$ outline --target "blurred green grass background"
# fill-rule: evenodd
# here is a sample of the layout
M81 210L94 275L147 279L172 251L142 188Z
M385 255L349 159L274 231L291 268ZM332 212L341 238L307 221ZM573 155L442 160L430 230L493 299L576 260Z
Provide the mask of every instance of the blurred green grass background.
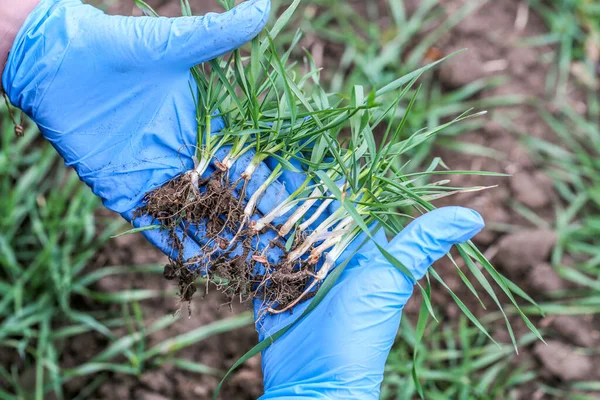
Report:
M77 398L88 398L113 374L137 375L170 364L198 374L221 375L213 367L177 357L177 352L206 338L253 323L248 313L237 314L150 345L146 337L178 323L178 316L147 316L140 304L151 299L168 298L174 302L174 290L126 289L115 292L98 291L95 284L105 276L123 276L133 271L145 274L160 274L162 266L96 266L96 258L112 235L123 229L123 222L101 211L100 201L67 169L49 144L42 141L34 126L28 126L23 138L15 138L5 105L1 105L0 200L3 211L0 224L0 399L69 398L62 389L69 380L86 376L87 382ZM509 114L493 113L505 131L511 132L530 152L540 169L552 179L556 198L550 218L516 202L513 210L531 225L554 231L558 237L549 260L553 270L571 286L542 296L541 307L547 318L556 315L597 316L600 311L600 109L598 97L598 63L600 4L588 0L522 1L544 20L548 33L525 40L522 46L553 46L547 60L546 97L533 98L512 94L478 97L479 92L504 85L505 77L477 79L459 88L446 88L436 74L426 76L407 125L410 131L436 125L470 108L496 110L533 104L552 134L543 138L533 136L512 121ZM355 84L378 86L420 67L435 55L438 42L486 2L470 1L449 15L443 12L443 1L423 0L408 12L404 1L368 2L365 12L357 12L356 1L306 0L293 25L324 49L322 80L330 90L343 91ZM534 385L541 398L572 399L595 399L600 391L600 382L547 379L533 357L516 356L510 344L495 346L463 317L430 324L422 341L415 340L415 318L404 317L396 344L387 363L382 399L409 399L418 397L412 374L416 371L428 399L517 399L522 388ZM457 142L461 135L481 128L485 122L477 120L455 126L433 142L417 148L414 164L429 162L440 148L461 151L464 157L483 156L497 160L503 154L482 144ZM73 337L91 332L104 338L105 347L89 360L65 368L60 356ZM576 110L563 100L575 85L587 109ZM518 339L528 353L536 340L528 333ZM502 317L492 313L485 317L486 324L495 324ZM599 355L593 349L577 348L573 351L586 355ZM384 16L388 22L384 29L379 22ZM296 32L291 29L286 35L289 41Z

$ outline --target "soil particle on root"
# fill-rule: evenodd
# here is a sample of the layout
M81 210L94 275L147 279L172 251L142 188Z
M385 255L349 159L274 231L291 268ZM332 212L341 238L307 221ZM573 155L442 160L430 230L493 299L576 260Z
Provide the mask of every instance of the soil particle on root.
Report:
M545 344L539 341L535 346L534 353L547 370L554 376L564 381L572 381L585 380L591 375L593 368L593 364L590 358L578 353L570 346L555 340L550 340Z
M311 297L303 294L316 277L315 268L321 257L308 260L301 259L291 262L286 261L285 238L277 237L266 248L258 249L259 233L248 224L248 218L245 214L246 180L241 179L231 182L226 171L217 171L207 178L198 180L198 188L189 173L182 174L146 195L144 205L136 211L136 216L149 215L168 232L170 244L176 251L164 269L164 277L168 280L177 280L182 302L190 302L196 290L194 283L201 273L206 271L208 279L232 300L237 299L243 302L258 299L268 304L274 304L277 310L284 310L299 299L305 300ZM180 232L187 237L190 227L205 227L202 236L203 246L198 254L189 259L183 259L183 239ZM306 238L307 232L296 232L291 249L300 248ZM269 263L270 251L276 251L283 254L275 264ZM308 249L307 254L314 248L314 244Z

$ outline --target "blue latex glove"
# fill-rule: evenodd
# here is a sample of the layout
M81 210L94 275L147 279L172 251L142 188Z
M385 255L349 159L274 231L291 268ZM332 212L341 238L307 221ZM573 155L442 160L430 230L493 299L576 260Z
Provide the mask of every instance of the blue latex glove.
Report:
M100 11L77 0L42 0L21 28L11 52L2 78L4 87L13 104L25 111L39 126L43 134L108 207L131 221L133 213L146 193L192 167L197 124L190 88L189 67L222 54L252 39L265 25L270 8L270 0L250 0L227 14L176 19L138 18L106 16ZM298 397L302 395L318 398L376 398L382 376L383 366L397 329L402 308L412 291L412 283L384 260L370 245L353 258L331 293L311 314L264 353L265 398ZM386 247L420 278L432 261L446 253L452 243L467 240L483 226L480 217L471 210L449 208L437 211L419 219ZM298 175L287 172L271 186L258 205L259 212L268 212L302 181ZM298 317L308 302L297 307L294 313L266 317L256 323L262 339ZM185 259L197 254L202 243L202 227L195 227L185 242ZM174 256L162 231L144 231L145 236L167 254ZM269 165L261 164L248 186L249 197L271 172ZM233 177L244 169L253 154L249 153L234 165ZM136 228L153 222L148 218L134 219ZM214 131L221 129L223 125L215 122ZM378 240L385 242L383 235L379 233Z
M332 289L315 309L262 353L265 393L260 399L378 399L386 360L397 334L403 308L413 293L414 282L389 263L373 244L366 244L350 261ZM474 210L458 207L448 207L433 211L415 220L389 243L381 232L375 239L408 268L416 279L422 278L431 264L449 251L452 245L469 240L483 228L483 219ZM288 313L268 316L257 323L260 339L272 335L298 318L311 302L305 302L296 307L293 314ZM356 247L351 247L339 259L344 260ZM255 304L255 313L260 313L260 303ZM363 240L359 239L353 245L358 245Z
M257 35L267 22L270 11L270 0L250 0L223 14L208 14L203 17L164 18L108 16L101 11L78 0L42 0L27 19L17 35L2 77L3 86L11 101L37 123L45 138L49 140L66 161L103 201L105 207L122 214L129 222L146 193L193 167L197 129L196 113L190 85L193 80L189 71L190 67L217 57L242 45ZM144 231L145 236L168 255L175 256L163 231ZM194 230L185 243L185 258L198 254L202 235ZM253 189L271 173L264 163L258 169L250 185ZM281 184L276 183L268 192L288 196ZM153 223L149 218L135 218L135 228ZM265 210L273 206L267 202L276 196L266 196L258 208ZM222 129L222 121L213 122L213 132Z

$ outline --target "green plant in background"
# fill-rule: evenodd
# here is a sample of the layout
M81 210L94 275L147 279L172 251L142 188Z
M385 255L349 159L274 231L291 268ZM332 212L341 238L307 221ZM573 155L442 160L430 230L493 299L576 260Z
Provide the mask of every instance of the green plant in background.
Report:
M578 285L578 289L550 294L556 302L541 307L551 313L593 314L600 312L600 129L595 116L588 118L577 113L574 109L566 105L554 113L541 109L540 114L556 137L550 140L541 139L530 136L507 123L507 127L521 134L521 138L531 151L552 181L561 201L556 207L555 230L557 237L557 242L552 254L551 263L561 277ZM551 224L534 217L534 213L521 206L522 214L534 224L549 229Z
M582 115L568 105L563 105L551 112L540 106L538 112L554 136L547 139L536 138L521 130L506 119L501 121L507 129L517 134L546 174L552 179L557 196L554 222L548 222L522 204L516 203L514 209L535 227L553 230L557 239L551 255L551 266L563 280L573 283L571 287L544 293L546 300L539 303L539 311L525 306L526 311L534 314L542 310L546 316L564 315L597 316L600 312L600 125L596 123L599 115L591 108L588 115ZM598 382L569 382L559 387L540 385L540 391L552 398L591 400L598 397L593 394L600 389ZM581 349L586 354L596 354L592 351Z
M597 77L600 60L600 4L594 0L554 0L550 1L538 0L529 0L529 4L546 22L549 32L540 36L528 39L526 43L532 45L546 45L553 44L559 46L552 59L553 64L547 79L547 89L549 93L555 93L557 99L564 99L567 94L569 79L572 72L577 78L580 84L593 91L600 89L600 82ZM594 104L598 111L597 99L589 104ZM592 101L593 97L588 98Z
M277 208L257 222L257 231L285 211L288 206L299 204L300 214L295 213L283 227L299 232L305 224L300 218L315 201L340 201L341 207L316 230L316 237L308 236L308 244L322 242L317 257L331 248L324 271L359 233L364 232L370 237L369 224L378 221L390 235L396 235L402 228L408 216L396 212L396 207L409 207L420 214L435 208L429 201L465 189L444 187L449 181L430 182L435 175L459 174L496 175L482 172L448 171L439 167L444 164L438 158L423 172L407 172L406 166L414 161L407 152L418 147L441 130L467 117L465 113L450 123L411 130L406 124L422 89L415 84L423 73L437 64L433 63L385 84L381 89L369 92L361 85L353 85L351 95L327 93L320 82L320 73L309 53L304 68L287 60L302 36L297 32L285 54L280 54L273 45L301 2L296 0L280 16L268 33L254 40L246 53L240 50L211 62L210 70L203 66L192 69L198 88L196 98L199 126L197 167L189 172L192 182L199 179L207 164L223 146L230 145L231 149L217 167L226 172L237 158L251 149L257 151L241 179L246 180L253 174L257 164L268 156L275 157L280 163L244 207L244 218L231 232L238 232L230 242L234 242L253 214L257 196L286 169L301 171L289 161L298 160L306 176L305 184ZM504 315L504 307L492 286L492 282L507 296L530 329L540 338L540 334L517 305L515 295L535 304L533 300L514 284L499 274L471 242L457 247L465 262L466 268ZM448 291L466 317L490 340L494 340L474 314L432 268L429 275L441 283ZM418 343L424 334L428 319L433 312L427 280L427 288L419 285L423 294L423 303L417 331ZM318 273L313 281L325 280L306 313L318 304L335 282L343 265L326 279L324 274ZM287 331L286 327L248 352L232 369L259 352ZM215 114L225 119L225 129L217 135L208 135ZM457 265L457 273L474 296L484 305L475 286ZM302 255L307 247L302 243L290 251L287 261L293 261L296 253ZM382 248L380 249L392 263L410 277L410 272ZM504 317L514 348L518 345L508 318ZM146 3L135 1L147 15L157 15ZM182 0L183 15L191 15L189 4ZM233 6L233 1L220 1L227 10ZM400 133L404 131L414 131L402 140ZM374 132L379 129L382 133L378 144ZM306 292L296 300L287 304L293 306ZM209 247L204 253L214 254Z
M178 319L169 314L148 323L139 302L174 294L150 289L126 289L108 293L96 291L95 285L101 278L135 273L161 274L162 266L124 266L93 269L94 259L108 240L123 224L120 219L98 216L99 200L78 178L74 172L64 167L56 151L47 143L41 143L36 127L30 125L25 129L23 138L15 139L12 123L3 104L0 113L0 203L4 211L0 220L0 349L3 361L0 367L0 397L4 399L43 398L65 398L63 383L77 377L94 376L77 398L85 398L107 379L110 372L138 375L148 369L170 364L197 373L222 374L206 366L178 358L177 351L212 335L252 323L252 315L246 313L207 325L149 347L146 337L175 323ZM91 341L96 340L91 333L103 336L108 346L89 360L81 360L81 364L67 368L61 365L61 353L75 336L88 335ZM127 334L117 337L115 330L123 331L124 327Z
M310 41L317 41L323 53L319 60L323 70L322 85L332 92L350 92L354 85L380 87L399 76L403 76L443 56L443 50L436 47L451 30L485 4L486 0L468 2L453 14L447 16L437 0L419 1L415 11L408 15L404 0L360 2L325 0L312 0L304 3L291 25L300 29ZM426 126L437 126L471 108L490 109L500 106L519 104L526 100L521 96L511 95L494 96L473 100L475 96L483 90L502 85L506 81L502 76L477 80L455 90L444 89L435 73L422 76L419 94L405 122L406 126L413 131ZM485 155L496 158L500 155L489 148L470 143L462 143L459 147L455 146L454 136L481 128L486 121L479 119L461 122L445 129L438 137L412 150L413 169L427 161L434 144L445 146L469 154ZM407 103L403 102L393 117L398 124L406 114ZM289 30L283 32L277 44L291 42L295 32ZM288 4L290 0L278 0L274 4ZM393 92L384 101L392 101ZM332 69L330 62L337 67ZM415 93L411 91L408 98Z
M404 399L415 399L419 394L418 389L410 375L416 373L421 381L424 398L435 400L455 399L459 400L482 399L518 399L523 397L523 391L535 384L538 392L555 399L594 400L598 398L595 394L600 388L600 383L592 381L566 382L561 385L549 385L536 382L540 379L539 368L532 359L519 357L510 344L493 345L480 331L469 325L467 320L461 315L455 325L438 326L432 325L425 331L426 341L418 341L418 333L407 318L403 319L398 334L398 339L387 361L381 396L383 400ZM537 337L532 333L528 333L519 338L518 345L524 347L535 344ZM500 322L499 315L489 314L483 318L486 325ZM568 310L576 311L576 306L562 307L562 313ZM413 359L415 348L419 355ZM548 331L542 330L542 334L546 335Z
M418 391L410 374L415 370L422 382L424 398L435 400L458 399L511 399L515 389L535 378L537 373L529 370L532 366L530 362L518 362L512 346L508 344L494 345L477 329L469 325L466 318L460 317L456 326L433 324L425 332L427 341L418 342L418 334L408 319L403 319L398 335L398 340L388 359L381 399L410 399L418 397ZM519 338L518 346L526 346L537 341L536 336L531 333ZM418 356L409 362L415 349L418 349ZM486 322L491 323L494 319L487 316Z

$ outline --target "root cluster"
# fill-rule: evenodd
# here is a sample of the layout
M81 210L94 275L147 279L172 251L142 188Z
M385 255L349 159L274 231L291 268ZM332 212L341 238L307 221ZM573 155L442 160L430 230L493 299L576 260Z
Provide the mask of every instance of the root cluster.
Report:
M296 231L291 247L286 251L286 239L278 235L266 245L260 246L260 237L268 228L278 232L274 226L268 226L261 232L257 232L244 214L247 181L242 178L231 182L226 171L217 171L208 178L199 180L197 188L189 173L181 175L146 195L144 205L136 211L136 216L148 215L154 218L168 234L173 252L164 270L164 277L169 280L177 280L181 301L189 302L196 291L194 283L201 276L213 283L232 300L236 298L243 302L257 299L263 302L272 313L287 311L294 305L313 296L315 292L306 288L316 289L321 281L315 271L319 260L314 257L302 257L290 263L287 259L289 253L300 246L306 238L308 232ZM188 237L201 244L199 253L190 258L184 259L184 241Z

